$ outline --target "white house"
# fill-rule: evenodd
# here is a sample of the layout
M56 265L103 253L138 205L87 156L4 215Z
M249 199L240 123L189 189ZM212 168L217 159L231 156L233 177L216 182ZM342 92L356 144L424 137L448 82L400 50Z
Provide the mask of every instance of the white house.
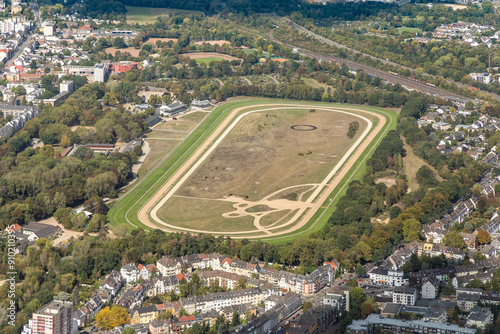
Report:
M422 298L430 299L434 299L436 298L439 291L439 280L433 275L431 275L426 278L422 286Z
M128 283L138 280L140 272L137 266L133 263L129 263L121 268L120 273L124 280Z

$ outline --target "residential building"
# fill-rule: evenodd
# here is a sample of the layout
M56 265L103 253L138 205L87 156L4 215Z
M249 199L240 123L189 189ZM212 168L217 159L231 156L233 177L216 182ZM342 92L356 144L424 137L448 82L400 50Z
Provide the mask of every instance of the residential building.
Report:
M440 281L433 275L427 277L422 285L422 298L430 299L434 299L437 297L439 290L440 285Z
M469 250L475 250L479 245L477 234L475 234L460 232L462 233L460 233Z
M124 266L120 269L120 273L124 280L128 283L136 281L139 279L139 274L140 272L137 266L133 263L129 263Z
M72 319L73 311L73 303L68 301L53 300L33 313L32 320L33 329L32 334L73 334L73 323Z
M317 306L311 309L304 313L298 318L294 320L290 321L289 326L286 330L286 334L317 334L321 333L336 322L337 314L337 310L325 305Z
M363 320L355 320L347 328L347 334L366 334L373 333L374 327L380 327L382 333L387 333L389 332L398 333L421 334L419 333L438 334L474 334L476 333L475 329L461 327L447 323L435 322L420 320L407 321L398 319L386 318L376 314L372 314Z
M47 20L43 22L42 25L44 36L52 36L56 35L56 22Z
M466 326L470 327L475 326L479 328L484 330L487 324L489 324L493 323L494 316L493 315L490 308L476 306L471 309L471 310L468 316L467 317Z
M472 80L481 82L482 83L489 84L492 80L493 76L489 73L471 73L469 74L472 79Z
M105 63L101 63L103 64L96 64L92 69L92 71L94 82L106 82L109 76L110 72L110 68L109 64Z
M393 300L392 302L394 303L408 305L415 305L417 298L417 292L416 288L406 287L397 287L393 290L393 294L392 296Z
M433 308L429 308L423 316L423 320L425 321L434 322L446 323L447 321L447 314L445 310L443 309Z
M369 277L371 283L378 284L393 286L399 287L408 284L408 278L403 271L395 270L390 270L380 267L376 267L368 273Z

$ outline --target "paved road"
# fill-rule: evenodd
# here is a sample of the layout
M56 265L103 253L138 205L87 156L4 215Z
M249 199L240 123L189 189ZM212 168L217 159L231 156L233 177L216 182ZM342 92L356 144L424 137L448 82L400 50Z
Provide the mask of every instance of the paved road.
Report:
M5 64L5 68L6 68L10 67L17 58L21 55L28 44L28 43L36 38L35 35L31 35L26 38L26 39L16 50L14 54L12 56ZM31 8L32 8L35 15L35 19L36 23L35 31L39 29L41 26L41 22L39 9L38 5L36 1L34 1L29 4Z

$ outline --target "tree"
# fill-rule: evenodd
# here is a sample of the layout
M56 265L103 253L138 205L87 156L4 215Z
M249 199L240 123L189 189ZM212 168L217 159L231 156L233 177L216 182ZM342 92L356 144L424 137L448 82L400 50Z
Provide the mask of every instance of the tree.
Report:
M490 234L486 231L484 230L480 230L477 235L479 243L482 244L488 244L491 242L491 238Z
M240 323L240 318L238 312L234 311L232 316L231 327L238 326Z
M436 178L433 171L428 167L428 166L424 165L417 171L416 176L417 180L420 185L420 186L429 187L434 187L438 185L439 183Z
M304 302L303 309L303 313L305 313L310 309L311 309L313 305L312 306L311 302L306 302L305 304Z
M408 219L404 221L403 226L403 235L406 241L409 242L419 239L421 227L421 223L418 220L414 219Z
M124 329L122 333L123 334L135 334L136 332L134 328L132 327L128 327Z
M121 325L128 324L130 320L130 317L126 309L118 306L113 306L112 308L106 307L99 312L96 316L96 325L97 327L105 330L109 330Z
M452 231L448 233L443 237L443 244L450 247L455 247L464 250L468 247L467 246L464 241L462 236L456 231Z
M271 43L268 47L268 52L271 56L274 52L274 47Z
M246 289L246 280L242 277L240 277L239 279L238 277L237 284L236 288L239 289Z
M64 147L67 147L71 145L71 140L68 136L64 135L61 138L60 145Z

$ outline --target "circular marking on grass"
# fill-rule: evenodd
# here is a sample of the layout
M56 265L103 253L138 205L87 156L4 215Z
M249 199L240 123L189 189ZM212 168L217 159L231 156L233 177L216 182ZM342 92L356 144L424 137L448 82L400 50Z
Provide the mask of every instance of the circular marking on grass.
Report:
M290 127L292 130L301 131L313 131L317 129L317 127L312 125L294 125Z

